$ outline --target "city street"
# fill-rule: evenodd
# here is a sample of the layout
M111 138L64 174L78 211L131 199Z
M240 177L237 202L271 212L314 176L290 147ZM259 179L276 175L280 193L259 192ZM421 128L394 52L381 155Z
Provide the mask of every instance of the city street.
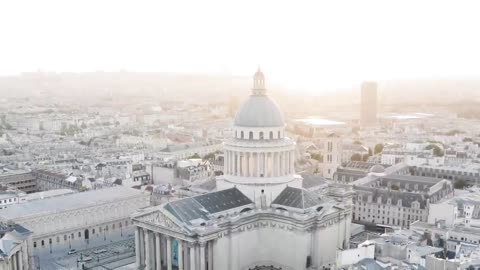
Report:
M79 250L74 254L69 255L67 254L56 256L39 258L40 269L45 270L68 269L82 269L82 265L84 265L86 269L114 269L121 266L133 263L135 259L134 240L132 239L122 241L106 245L84 250ZM106 251L96 254L94 251L104 250Z

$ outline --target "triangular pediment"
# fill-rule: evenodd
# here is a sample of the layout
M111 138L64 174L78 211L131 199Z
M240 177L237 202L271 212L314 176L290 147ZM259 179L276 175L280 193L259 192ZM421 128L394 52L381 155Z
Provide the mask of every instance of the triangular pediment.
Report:
M184 232L184 230L176 221L160 211L161 210L157 210L157 211L152 212L136 218L138 221L153 225L162 227L166 229L171 230L182 233Z

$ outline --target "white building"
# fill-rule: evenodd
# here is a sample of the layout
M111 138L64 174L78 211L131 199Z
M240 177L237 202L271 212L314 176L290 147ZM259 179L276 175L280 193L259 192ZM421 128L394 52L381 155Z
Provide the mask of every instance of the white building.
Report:
M282 114L275 102L268 97L264 85L264 75L259 71L255 74L252 94L235 117L233 137L225 142L225 158L224 175L217 179L217 191L164 204L142 211L134 215L133 219L136 226L136 256L137 266L147 269L169 269L210 270L215 269L220 270L267 269L320 269L324 267L333 267L336 263L336 251L348 247L350 232L352 189L347 186L329 186L322 189L320 193L314 193L303 188L303 179L294 172L294 142L285 135L285 126Z
M408 228L413 221L427 221L428 217L430 203L434 203L439 201L446 197L452 197L454 188L452 183L447 180L441 180L435 178L393 174L387 175L385 169L380 165L376 165L371 168L368 176L359 179L351 183L354 187L356 195L353 199L354 204L353 209L353 221L357 223L390 225L391 226Z
M31 259L32 251L29 249L28 242L31 237L32 232L17 224L12 224L0 223L0 270L27 270L31 269L32 261Z
M26 197L27 195L25 192L17 190L12 190L8 189L6 190L1 190L0 193L0 209L3 209L15 204L21 203L26 201Z
M0 210L0 221L19 224L33 232L32 240L29 244L34 254L39 256L50 253L59 252L66 252L69 248L82 249L101 245L133 236L133 227L131 223L130 215L138 209L149 206L149 195L138 190L122 187L115 187L103 189L57 196L41 200L34 200L20 204L13 205L5 209Z

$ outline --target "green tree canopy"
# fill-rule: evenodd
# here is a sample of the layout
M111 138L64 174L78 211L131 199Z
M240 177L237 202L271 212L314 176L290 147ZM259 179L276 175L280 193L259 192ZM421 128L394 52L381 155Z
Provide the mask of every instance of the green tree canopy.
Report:
M188 158L191 159L197 159L202 158L197 154L199 153L195 153L195 154Z
M351 161L362 161L362 157L361 154L357 153L353 154L351 157Z
M435 144L432 144L428 145L425 149L429 150L433 149L433 152L434 156L440 157L444 156L444 152L442 148Z
M215 159L215 153L213 152L211 153L209 153L203 157L203 160L211 160Z
M374 148L374 154L377 154L382 152L384 147L384 145L380 143L381 144L376 144Z

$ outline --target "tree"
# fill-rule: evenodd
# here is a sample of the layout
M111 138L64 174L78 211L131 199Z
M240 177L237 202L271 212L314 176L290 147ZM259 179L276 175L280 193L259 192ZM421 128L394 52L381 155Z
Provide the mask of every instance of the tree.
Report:
M457 180L454 183L454 188L457 189L462 189L467 186L467 184L465 180L461 179Z
M444 153L443 149L439 147L440 146L433 144L428 145L425 149L428 150L434 149L433 150L433 152L434 156L441 157L445 154Z
M358 153L356 153L351 156L351 161L362 161L362 156Z
M377 154L382 152L384 147L384 145L382 144L376 144L374 148L374 154Z
M390 188L393 190L399 190L399 186L398 186L394 184L393 185L392 184Z
M454 136L458 134L464 133L465 132L455 129L453 130L451 130L446 133L445 134L445 135L450 136Z
M213 153L209 153L203 157L203 160L211 160L215 159L215 153L211 152Z
M373 155L372 150L371 148L368 148L368 156L372 156Z
M464 142L473 142L473 139L471 138L466 137L461 140Z
M370 155L370 154L364 154L362 157L362 161L366 162L368 159ZM370 151L368 152L370 153Z
M188 158L189 159L197 159L202 158L197 154L199 153L195 153L195 154Z
M311 158L316 160L320 162L324 159L323 158L322 155L319 153L311 153Z

